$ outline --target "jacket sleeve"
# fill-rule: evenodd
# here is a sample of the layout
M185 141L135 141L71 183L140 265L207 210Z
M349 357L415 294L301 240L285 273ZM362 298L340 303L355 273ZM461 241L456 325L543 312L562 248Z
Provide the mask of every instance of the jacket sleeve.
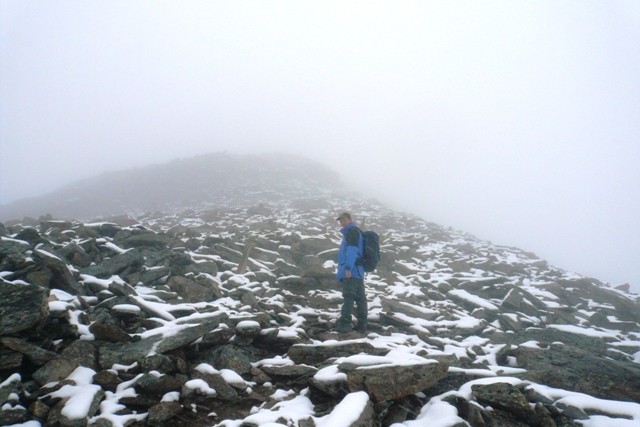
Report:
M352 272L356 270L356 262L358 258L358 247L359 243L360 235L359 231L355 228L351 228L346 235L346 259L345 268Z

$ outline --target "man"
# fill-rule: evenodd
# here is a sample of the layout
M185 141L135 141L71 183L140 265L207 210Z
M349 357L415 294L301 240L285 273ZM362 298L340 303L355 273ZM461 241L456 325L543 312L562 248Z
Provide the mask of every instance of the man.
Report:
M340 317L333 330L342 333L352 331L351 314L355 303L357 307L356 314L357 322L356 330L362 332L366 331L368 309L364 286L364 268L361 264L363 253L363 241L361 232L353 221L350 213L344 212L336 219L340 224L343 237L338 256L338 267L336 279L342 283L344 300Z

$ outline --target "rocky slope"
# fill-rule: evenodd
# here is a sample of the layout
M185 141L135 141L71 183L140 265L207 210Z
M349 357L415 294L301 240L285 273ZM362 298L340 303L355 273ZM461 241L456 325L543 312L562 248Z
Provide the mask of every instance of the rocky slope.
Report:
M297 156L280 154L238 155L223 153L213 153L195 157L175 160L169 163L116 172L110 172L71 184L45 196L22 199L6 205L0 205L0 222L26 217L37 217L47 212L59 219L72 219L91 220L97 217L129 213L138 214L157 211L178 212L188 207L194 209L204 209L217 206L244 206L251 203L254 195L261 197L268 196L269 200L278 200L284 197L301 197L306 190L314 187L329 188L340 188L342 184L337 174L321 164Z
M636 295L549 265L529 252L492 244L348 194L336 187L298 179L289 172L289 188L257 185L214 207L121 216L94 223L39 218L0 225L0 424L34 426L300 426L409 426L640 426L640 306ZM340 235L334 218L342 210L351 210L362 227L380 233L383 257L377 270L366 278L370 326L366 333L337 334L330 330L339 314L342 293L333 278Z

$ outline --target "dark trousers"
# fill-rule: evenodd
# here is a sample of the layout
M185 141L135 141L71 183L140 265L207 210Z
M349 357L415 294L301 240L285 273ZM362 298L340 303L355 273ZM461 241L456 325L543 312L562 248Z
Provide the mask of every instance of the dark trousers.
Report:
M341 280L343 288L343 298L344 300L341 311L341 316L337 324L351 326L351 316L354 304L357 304L356 316L358 323L358 329L366 327L368 311L364 285L364 280L355 278L346 278Z

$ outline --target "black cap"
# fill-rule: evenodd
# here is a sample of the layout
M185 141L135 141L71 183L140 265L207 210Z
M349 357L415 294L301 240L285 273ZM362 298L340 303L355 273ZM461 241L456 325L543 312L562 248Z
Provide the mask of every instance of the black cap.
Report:
M343 212L343 213L339 215L336 219L338 221L344 218L350 220L352 219L351 214L347 212Z

